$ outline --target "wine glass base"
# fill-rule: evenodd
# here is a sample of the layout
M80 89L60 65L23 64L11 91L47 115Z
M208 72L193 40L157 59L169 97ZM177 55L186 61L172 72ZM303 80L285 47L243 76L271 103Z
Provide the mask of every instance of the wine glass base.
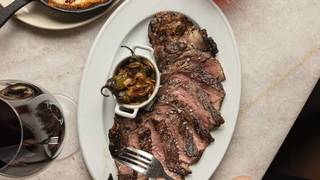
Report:
M52 95L56 98L60 105L64 115L65 122L66 132L61 152L57 158L57 160L61 160L69 158L71 156L76 153L79 149L79 144L77 126L77 105L75 101L68 97L64 95L60 94L54 94Z

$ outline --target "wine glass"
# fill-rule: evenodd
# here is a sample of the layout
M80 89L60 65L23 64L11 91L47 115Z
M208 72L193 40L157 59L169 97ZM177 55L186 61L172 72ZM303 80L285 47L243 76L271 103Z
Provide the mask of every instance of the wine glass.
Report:
M0 175L11 177L24 177L33 175L46 167L60 156L64 154L63 158L73 153L74 149L67 148L70 142L74 141L74 137L68 131L68 122L75 122L76 107L73 101L62 95L54 96L44 89L27 82L15 80L2 80L0 83ZM64 148L68 151L63 152Z

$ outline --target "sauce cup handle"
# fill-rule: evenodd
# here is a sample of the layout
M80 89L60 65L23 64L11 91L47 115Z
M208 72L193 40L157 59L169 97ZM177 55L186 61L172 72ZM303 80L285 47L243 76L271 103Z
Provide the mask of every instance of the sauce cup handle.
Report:
M133 51L136 52L137 49L141 49L144 50L149 51L149 52L152 56L154 52L153 48L149 47L150 46L140 45L136 45L133 47Z
M132 119L136 117L139 110L139 108L131 109L129 109L134 111L132 113L121 110L120 106L121 107L117 102L115 108L115 113L123 117L129 118Z

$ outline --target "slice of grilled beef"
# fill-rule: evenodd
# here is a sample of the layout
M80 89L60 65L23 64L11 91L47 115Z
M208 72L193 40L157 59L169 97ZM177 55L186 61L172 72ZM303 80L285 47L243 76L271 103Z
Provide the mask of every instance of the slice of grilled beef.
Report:
M122 149L128 146L128 138L131 132L138 128L138 120L134 120L126 118L124 118L120 116L116 116L114 120L114 124L112 128L109 131L109 138L110 142L109 147L110 151L113 156L117 156L121 150Z
M143 126L138 133L138 134L140 149L147 152L151 153L152 151L152 145L151 134L151 130L147 128L146 128Z
M189 169L189 165L183 162L179 159L179 152L178 145L176 137L172 134L167 125L164 121L152 121L153 125L154 126L156 131L159 133L161 141L163 142L163 147L165 158L166 167L172 172L173 172L180 175L185 176L191 173L191 170Z
M209 55L214 58L216 56L212 56L212 53L208 52L205 48L200 48L206 46L204 45L200 45L202 44L197 41L196 40L195 44L189 45L185 42L180 40L172 42L167 42L166 44L160 45L153 45L155 57L160 70L169 65L185 53L189 51L195 50L201 52L207 53ZM194 45L197 44L199 45Z
M151 131L155 137L158 137L158 139L152 141L153 144L152 149L157 149L161 151L156 151L155 153L159 154L163 161L163 164L165 168L171 172L180 176L185 176L191 173L191 171L188 166L190 166L189 165L180 160L179 157L176 137L169 131L169 127L167 126L165 121L160 121L162 122L155 121L154 113L155 111L153 112L145 114L143 118L145 123L145 127L148 127ZM159 146L153 147L157 144L161 145Z
M168 12L164 11L156 14L154 16L151 20L149 25L148 32L149 39L152 45L159 45L167 43L178 39L182 36L183 36L186 30L193 27L194 23L191 21L184 15L180 13L176 12Z
M170 88L172 92L176 90L174 89L180 88L184 89L191 96L189 97L194 97L195 101L194 102L198 101L197 107L202 107L206 110L205 111L209 112L212 118L213 119L210 119L213 124L214 127L219 127L222 123L223 125L224 121L219 111L220 110L220 106L223 100L225 94L223 88L217 87L216 89L212 86L201 85L200 83L196 83L186 76L182 74L174 74L174 75L170 77L166 83L162 87L162 88L165 92L169 92L171 94L175 94L170 92ZM218 106L217 108L214 106ZM198 105L200 104L201 106Z
M222 68L219 62L215 59L208 59L204 56L200 56L206 54L204 53L199 53L198 56L184 56L180 58L175 62L169 66L162 70L162 81L164 81L174 73L180 73L184 74L188 76L193 80L198 82L199 83L203 83L210 86L215 86L219 83L225 80L225 76L223 72ZM198 51L194 51L192 52L198 53Z
M115 120L113 127L109 130L109 141L110 139L109 149L112 156L117 156L122 149L130 145L134 145L134 142L129 140L131 139L132 140L133 139L128 137L134 137L130 134L138 127L138 121L140 120L135 120L119 117L121 116L117 116L116 115ZM116 163L118 170L118 179L121 180L130 180L137 179L138 175L138 174L128 167L124 165L117 162Z
M166 94L162 95L161 94L158 98L158 103L172 106L175 110L176 111L180 114L181 118L182 118L189 122L189 124L193 127L195 131L199 136L200 137L208 143L213 142L214 140L209 131L204 125L202 122L192 109L187 105L183 102L179 100L174 96Z
M225 76L222 68L220 63L216 58L212 57L209 53L196 50L192 49L192 50L187 51L174 61L174 62L185 61L195 61L202 62L201 66L208 72L214 76L220 81L224 81L225 80Z
M155 50L155 56L158 58L156 59L166 61L167 55L172 56L176 56L180 53L187 50L191 49L195 49L210 53L214 58L218 52L217 45L211 37L208 37L206 30L201 28L187 17L181 13L164 11L156 14L152 19L149 25L149 30L148 34L150 42Z
M140 149L147 152L152 153L151 150L151 133L149 129L142 125L135 131L130 134L133 135L129 137L133 139L128 140L135 143L131 146L137 149ZM143 175L139 173L138 172L137 179L140 180L147 180L148 178Z
M187 164L191 164L195 162L200 158L202 153L204 149L202 145L198 147L193 138L193 132L188 128L192 128L185 120L181 119L179 113L174 110L174 108L168 105L159 105L159 104L155 106L155 107L153 115L153 120L159 122L164 122L168 128L168 131L176 138L179 157L178 157L180 161Z
M203 84L199 84L203 89L208 95L210 99L210 101L216 110L220 111L221 110L221 106L225 96L225 92L223 88L221 83L219 83L214 86L210 86Z
M210 102L215 109L219 111L221 107L221 105L223 101L225 96L225 92L223 88L221 83L218 83L214 86L209 86L205 84L201 83L198 83L192 80L188 75L180 73L175 73L171 74L167 79L167 81L171 80L171 81L175 79L181 83L185 84L188 83L192 84L192 86L197 86L195 87L200 88L204 91L205 91L208 96Z
M165 95L169 95L178 101L179 101L186 105L196 115L203 125L203 126L209 130L219 127L224 121L222 117L218 111L214 107L211 103L208 94L201 88L195 83L191 81L187 82L181 80L175 76L174 78L170 78L166 82L161 88L159 92L159 96Z
M146 140L148 143L147 147L151 147L151 149L150 154L151 152L154 156L156 158L159 160L167 174L176 180L180 180L184 179L184 176L181 175L174 172L170 171L167 165L166 160L165 147L164 142L162 142L160 135L155 129L152 122L152 113L149 113L144 116L145 121L143 127L144 125L144 128L148 129L141 137L141 143L145 143ZM150 145L150 140L151 142L151 146Z
M138 178L138 173L129 168L128 167L117 162L115 162L118 169L118 180L137 180Z

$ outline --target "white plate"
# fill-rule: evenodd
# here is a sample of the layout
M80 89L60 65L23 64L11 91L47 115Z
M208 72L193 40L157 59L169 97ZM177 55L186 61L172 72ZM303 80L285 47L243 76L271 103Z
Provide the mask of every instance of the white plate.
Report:
M100 17L107 14L111 14L115 7L109 8L105 11L98 13L92 13L84 15L78 14L67 14L58 12L46 7L40 3L35 1L36 2L32 2L21 9L16 13L14 17L23 22L27 24L38 28L50 30L61 30L70 29L82 26L90 23L94 21ZM15 0L0 0L0 5L4 6L8 5ZM122 1L120 0L114 0L117 1Z
M231 29L227 20L219 8L212 2L207 0L130 0L121 5L107 21L98 35L92 48L88 58L81 85L78 114L78 126L80 143L85 162L93 178L99 180L105 180L111 172L116 178L117 171L108 149L108 131L111 127L113 123L114 111L114 102L112 98L108 99L104 99L100 93L100 89L105 83L109 74L110 69L114 67L120 56L123 56L123 50L119 50L119 45L124 44L128 45L141 44L148 45L147 29L150 18L155 13L162 10L171 10L184 13L208 31L208 34L214 38L218 45L220 51L218 57L224 69L227 80L223 83L226 91L226 97L222 107L222 114L226 122L222 127L213 132L216 141L207 148L204 153L198 164L192 166L193 173L186 179L208 179L213 173L222 159L226 151L232 136L235 127L239 109L241 86L241 78L240 63L237 46Z

